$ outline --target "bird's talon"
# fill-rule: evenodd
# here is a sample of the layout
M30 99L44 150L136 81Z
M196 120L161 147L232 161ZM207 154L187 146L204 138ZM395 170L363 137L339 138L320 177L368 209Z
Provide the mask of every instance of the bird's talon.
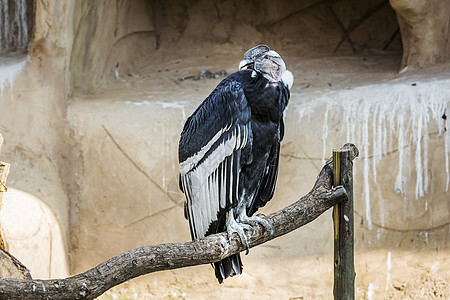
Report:
M250 225L246 224L241 224L239 223L234 219L232 211L230 211L229 214L227 222L227 230L229 241L231 242L233 233L237 233L240 239L242 244L245 245L246 250L246 254L250 253L249 252L249 245L245 234L245 230L250 230L253 235L254 230Z
M259 226L260 225L266 229L270 234L272 236L274 232L272 227L268 222L268 221L260 217L258 217L262 214L258 214L257 216L253 217L249 217L245 214L241 214L239 217L239 222L245 224L251 224L255 226ZM253 227L252 230L254 231Z

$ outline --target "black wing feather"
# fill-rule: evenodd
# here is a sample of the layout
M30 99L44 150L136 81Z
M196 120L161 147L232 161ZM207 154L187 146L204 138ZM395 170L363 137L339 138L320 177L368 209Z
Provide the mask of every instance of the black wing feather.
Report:
M256 196L247 209L247 215L251 216L260 208L266 205L267 202L273 198L277 180L279 165L280 149L281 145L280 144L284 136L284 123L283 118L281 118L278 127L277 136L278 134L278 141L271 149L269 157L267 161L266 170L263 176ZM280 91L278 101L280 112L284 112L285 108L287 107L290 96L290 92L287 86L282 83L284 82L279 82L279 89Z
M238 186L241 163L245 158L246 153L251 153L248 149L251 145L251 128L250 121L251 113L241 84L235 80L226 77L187 120L181 135L179 147L180 173L180 184L186 197L185 208L185 214L189 220L192 238L196 239L206 235L223 231L225 226L225 213L233 206L237 205L239 191L237 190Z

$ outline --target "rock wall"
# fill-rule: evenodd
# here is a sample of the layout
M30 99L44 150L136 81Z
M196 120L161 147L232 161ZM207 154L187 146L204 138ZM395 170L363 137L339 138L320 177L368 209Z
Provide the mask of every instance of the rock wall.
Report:
M67 147L71 143L66 140L67 124L65 116L68 102L66 91L66 64L70 47L68 42L71 36L71 31L65 24L71 20L70 14L60 12L71 10L70 4L64 2L36 1L35 9L33 38L28 47L28 55L16 57L1 57L1 78L0 113L0 129L5 139L2 159L11 163L13 171L7 183L19 191L21 195L31 194L31 198L23 199L20 206L23 210L23 226L29 230L26 234L20 231L24 228L7 228L5 232L10 232L10 250L14 255L16 249L23 249L21 237L32 237L33 228L48 228L49 223L60 227L54 229L61 235L53 238L58 241L58 250L47 252L47 257L42 257L42 251L36 251L22 252L20 260L36 263L28 268L39 276L64 276L68 271L70 203L66 183L65 170ZM55 217L34 216L28 225L26 215L31 214L41 214L30 210L34 207L25 203L33 203L39 207L37 200L43 201L42 206L48 207ZM43 248L51 249L52 234L47 232L42 240ZM52 270L51 264L41 269L43 261L60 266L52 273L44 270ZM20 199L6 193L5 201ZM43 224L32 223L39 219L43 220ZM35 240L31 245L38 246Z
M30 251L21 255L28 256L31 273L51 277L83 271L114 255L142 245L189 240L187 221L183 217L183 197L178 188L177 144L184 121L222 78L199 80L202 70L233 72L246 49L264 42L281 54L296 78L286 119L286 136L283 144L279 179L275 198L262 212L269 213L296 200L310 189L323 162L332 150L351 140L359 146L362 156L356 163L355 200L357 227L357 251L364 253L377 249L402 251L448 249L448 196L450 140L445 117L449 106L449 83L442 69L423 70L416 74L398 75L399 67L421 61L417 66L448 62L447 47L436 39L431 40L434 58L416 52L416 39L405 33L409 27L400 20L405 14L399 3L390 2L398 17L387 1L284 1L278 2L200 1L58 1L36 0L33 35L27 54L11 69L0 56L0 130L6 140L1 159L12 163L9 184L18 192L10 197L11 201L26 193L48 211L44 228L55 227L47 233L45 249L51 249L43 267L42 252ZM246 272L258 265L259 257L267 258L269 269L259 268L263 273L276 266L292 276L308 257L322 261L332 248L331 216L326 214L302 229L254 250L255 256L245 257ZM425 19L440 16L426 31L446 32L446 14L425 15ZM214 281L206 270L198 280ZM12 253L27 241L12 243ZM184 270L179 276L191 277L193 270ZM441 2L443 12L448 9L447 2ZM10 237L21 233L10 229ZM47 244L58 239L58 247ZM414 10L416 15L422 13L418 5ZM21 207L29 213L32 205Z
M407 67L414 68L418 68L444 62L450 60L450 48L448 36L450 31L450 0L441 1L437 0L419 1L390 0L391 6L395 9L402 34L404 53L401 68L406 71Z
M231 45L243 51L250 45L255 45L263 41L276 49L282 49L296 55L325 55L333 53L352 53L364 51L401 51L400 35L394 13L386 1L375 0L369 1L339 1L331 3L317 0L313 1L282 1L275 4L271 1L255 2L223 1L195 1L189 5L183 1L155 1L151 2L135 0L131 1L80 1L74 11L74 38L69 67L71 71L71 92L91 93L103 90L119 77L126 77L156 57L157 52L178 52L181 57L191 56L200 54L207 55L215 45Z
M113 78L116 70L122 75L127 73L143 59L156 49L156 38L149 1L99 1L93 2L88 0L79 2L73 11L74 21L74 36L69 65L71 76L71 89L78 90L84 93L92 93L97 92L104 87L105 83Z

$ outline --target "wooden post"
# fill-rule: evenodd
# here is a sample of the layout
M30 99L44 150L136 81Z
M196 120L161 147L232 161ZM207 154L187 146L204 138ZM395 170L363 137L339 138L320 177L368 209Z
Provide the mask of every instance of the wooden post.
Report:
M340 203L334 206L333 212L334 232L334 290L333 288L334 299L344 300L355 299L355 281L354 258L354 223L353 200L353 184L352 155L351 150L333 150L333 162L334 186L342 185L345 189L348 195L348 201L344 203Z

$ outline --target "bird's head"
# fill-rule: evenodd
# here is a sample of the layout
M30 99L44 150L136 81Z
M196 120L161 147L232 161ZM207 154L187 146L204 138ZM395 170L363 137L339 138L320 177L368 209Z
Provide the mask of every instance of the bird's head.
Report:
M273 83L276 83L282 80L290 88L293 83L293 78L292 73L286 70L286 66L281 56L276 52L272 50L266 45L259 45L254 47L247 51L244 55L244 59L239 64L239 69L242 70L249 69L254 70L261 73L266 79Z

